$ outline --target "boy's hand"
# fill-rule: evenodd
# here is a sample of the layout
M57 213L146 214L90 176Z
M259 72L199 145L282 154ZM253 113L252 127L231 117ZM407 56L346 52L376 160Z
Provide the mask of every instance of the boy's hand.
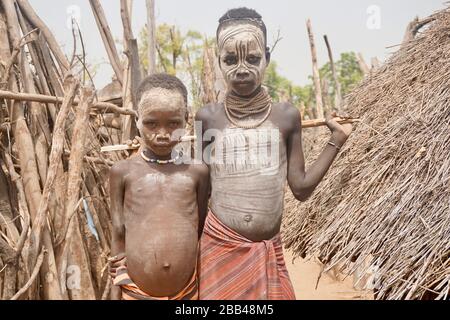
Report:
M124 252L113 257L111 257L108 259L109 267L109 272L112 279L116 279L115 278L117 275L117 270L118 268L126 266L126 257Z
M135 149L131 150L130 151L130 155L134 155L140 151L142 146L141 139L140 137L136 136L133 140L129 140L125 143L130 147Z
M342 147L345 143L350 135L351 135L353 128L352 124L340 124L333 118L337 117L336 112L331 112L333 113L327 113L326 116L326 123L332 134L333 140L340 147Z

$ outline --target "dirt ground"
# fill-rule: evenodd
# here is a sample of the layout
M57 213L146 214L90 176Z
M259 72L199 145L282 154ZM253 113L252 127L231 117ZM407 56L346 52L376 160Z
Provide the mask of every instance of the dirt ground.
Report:
M374 298L371 293L356 290L353 286L353 277L348 277L342 281L333 276L329 273L321 276L317 289L316 290L316 285L321 269L320 265L312 260L308 261L298 258L297 258L293 264L293 256L291 252L285 250L285 260L296 295L298 300L370 300Z

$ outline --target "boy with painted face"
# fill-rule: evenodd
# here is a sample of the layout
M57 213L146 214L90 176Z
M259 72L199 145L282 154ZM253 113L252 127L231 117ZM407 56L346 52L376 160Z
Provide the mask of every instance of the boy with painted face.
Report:
M111 266L110 272L113 279L113 299L136 300L166 299L171 300L194 300L198 298L197 260L198 254L198 243L207 211L208 169L204 164L190 165L181 163L182 154L173 150L179 141L173 137L185 128L187 117L187 90L180 80L175 77L163 74L157 74L145 78L138 89L137 96L139 118L138 123L142 146L138 154L129 159L119 162L110 171L110 192L113 227L112 233Z
M304 201L309 197L325 175L339 151L352 131L351 125L340 125L329 117L327 124L332 133L329 142L315 163L306 172L301 139L301 117L298 109L287 103L273 104L267 91L261 84L271 56L266 44L266 28L259 14L247 8L229 10L221 19L217 32L220 67L229 87L224 103L207 105L197 113L196 120L201 122L204 136L213 136L212 142L203 142L204 157L210 168L211 184L210 212L207 217L200 247L200 299L296 299L293 290L284 261L280 233L286 180L297 200ZM220 133L211 134L213 130Z

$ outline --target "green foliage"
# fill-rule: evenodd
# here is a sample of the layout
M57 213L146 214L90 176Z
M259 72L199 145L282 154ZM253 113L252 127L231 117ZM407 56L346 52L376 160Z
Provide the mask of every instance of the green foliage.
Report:
M274 62L270 63L266 71L264 83L268 88L270 94L273 99L278 101L282 92L290 92L292 87L291 82L286 78L278 74L277 69L277 63L273 61Z
M356 84L360 82L363 78L363 72L361 71L357 61L356 54L353 52L345 52L347 53L342 53L339 60L335 62L336 71L338 79L341 85L342 95L344 96L350 92ZM321 78L326 78L330 85L330 93L334 98L334 91L335 85L334 80L332 74L331 67L330 63L326 63L320 70L320 74Z
M303 87L293 85L291 81L284 77L279 74L277 70L277 63L273 60L269 65L266 71L265 77L264 84L269 89L269 93L274 101L279 102L279 101L288 100L293 104L298 105L302 102L306 104L311 98L312 85L308 85Z
M315 104L315 97L312 76L309 76L309 84L302 86L296 86L289 80L278 73L276 62L272 61L267 70L265 78L265 85L269 88L269 92L275 102L288 101L299 107L303 104L306 108L307 113L308 109ZM355 85L363 79L363 74L360 69L354 52L342 53L339 60L335 62L338 79L341 85L342 95L344 96L350 92ZM335 89L335 85L331 70L330 63L326 63L320 70L321 79L327 79L329 86L329 97L325 98L329 101L334 101Z
M198 31L190 30L184 33L176 26L166 24L162 24L157 27L156 36L156 45L157 49L156 56L156 63L157 71L166 73L178 76L189 88L192 104L195 109L201 105L201 78L203 67L203 49L205 45L211 43L212 39L205 39ZM144 27L140 33L140 59L144 69L148 69L148 58L147 54L148 46L147 29Z

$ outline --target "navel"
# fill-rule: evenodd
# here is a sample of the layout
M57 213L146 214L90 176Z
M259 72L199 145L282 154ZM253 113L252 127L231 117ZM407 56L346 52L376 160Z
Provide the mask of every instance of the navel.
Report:
M247 215L244 217L244 221L248 222L248 223L252 221L253 220L253 216L251 215Z

